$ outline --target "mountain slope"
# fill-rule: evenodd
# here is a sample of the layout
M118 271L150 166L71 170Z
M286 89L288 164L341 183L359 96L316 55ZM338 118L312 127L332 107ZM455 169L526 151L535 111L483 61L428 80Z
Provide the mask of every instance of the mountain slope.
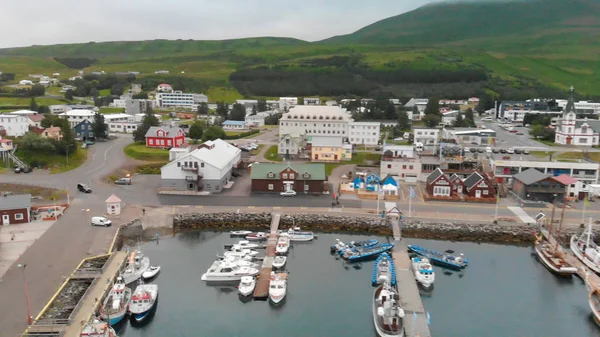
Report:
M425 46L445 44L457 44L484 47L491 49L529 46L535 46L538 38L544 38L545 42L580 44L597 43L600 35L600 3L596 0L506 0L490 2L463 2L439 3L421 7L413 11L379 21L363 28L351 34L333 37L320 42L325 43L378 44L388 44L418 46Z

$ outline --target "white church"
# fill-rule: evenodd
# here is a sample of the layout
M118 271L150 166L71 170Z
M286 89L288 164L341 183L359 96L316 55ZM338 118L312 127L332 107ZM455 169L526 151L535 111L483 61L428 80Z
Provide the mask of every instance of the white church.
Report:
M590 146L599 145L600 133L600 120L577 119L573 96L574 88L570 87L571 93L567 104L563 112L562 118L558 119L556 128L555 143L563 145Z

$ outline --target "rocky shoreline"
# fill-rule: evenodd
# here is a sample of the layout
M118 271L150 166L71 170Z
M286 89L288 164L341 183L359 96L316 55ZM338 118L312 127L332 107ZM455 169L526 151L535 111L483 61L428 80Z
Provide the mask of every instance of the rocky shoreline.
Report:
M403 237L457 241L520 244L531 244L537 231L536 226L521 225L487 224L473 224L453 222L443 222L429 223L417 221L403 220L401 224ZM291 215L283 215L280 221L280 228L283 229L298 225L304 229L325 232L342 232L367 233L381 235L393 235L390 226L381 218L358 217L308 214L295 214ZM174 231L183 231L195 229L208 229L222 231L241 229L268 231L271 220L271 213L188 213L174 215L173 226ZM568 239L573 233L578 233L579 229L571 229L562 232L561 240Z

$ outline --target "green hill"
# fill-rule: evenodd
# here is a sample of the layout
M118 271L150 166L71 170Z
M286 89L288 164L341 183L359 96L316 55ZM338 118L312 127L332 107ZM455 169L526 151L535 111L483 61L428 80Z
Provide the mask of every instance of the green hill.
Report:
M486 48L488 50L506 50L529 51L546 47L549 43L554 47L563 45L598 46L600 41L600 3L596 0L506 0L504 1L491 1L438 3L421 7L415 10L379 21L350 34L325 39L322 43L369 44L398 45L424 47L422 46L445 45Z

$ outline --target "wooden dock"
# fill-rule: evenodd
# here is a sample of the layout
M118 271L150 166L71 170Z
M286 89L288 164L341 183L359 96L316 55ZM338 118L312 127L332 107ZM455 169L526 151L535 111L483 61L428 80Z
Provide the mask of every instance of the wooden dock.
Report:
M254 294L254 299L267 299L273 260L275 256L275 249L278 238L278 230L281 214L279 213L273 213L269 235L266 246L266 253L255 289Z
M411 267L411 263L406 243L401 239L400 220L400 214L392 212L391 205L386 205L386 220L390 222L393 230L395 245L392 252L392 256L396 269L397 287L400 298L401 305L405 313L404 322L405 337L431 337L428 320L428 314L423 305L417 283Z
M570 250L565 249L559 244L559 249L564 255L567 262L578 269L577 275L585 281L586 279L586 272L588 275L586 280L596 287L600 286L600 277L594 272L588 268L576 257L573 254ZM548 240L551 245L556 245L556 239L545 229L541 229L541 234Z

